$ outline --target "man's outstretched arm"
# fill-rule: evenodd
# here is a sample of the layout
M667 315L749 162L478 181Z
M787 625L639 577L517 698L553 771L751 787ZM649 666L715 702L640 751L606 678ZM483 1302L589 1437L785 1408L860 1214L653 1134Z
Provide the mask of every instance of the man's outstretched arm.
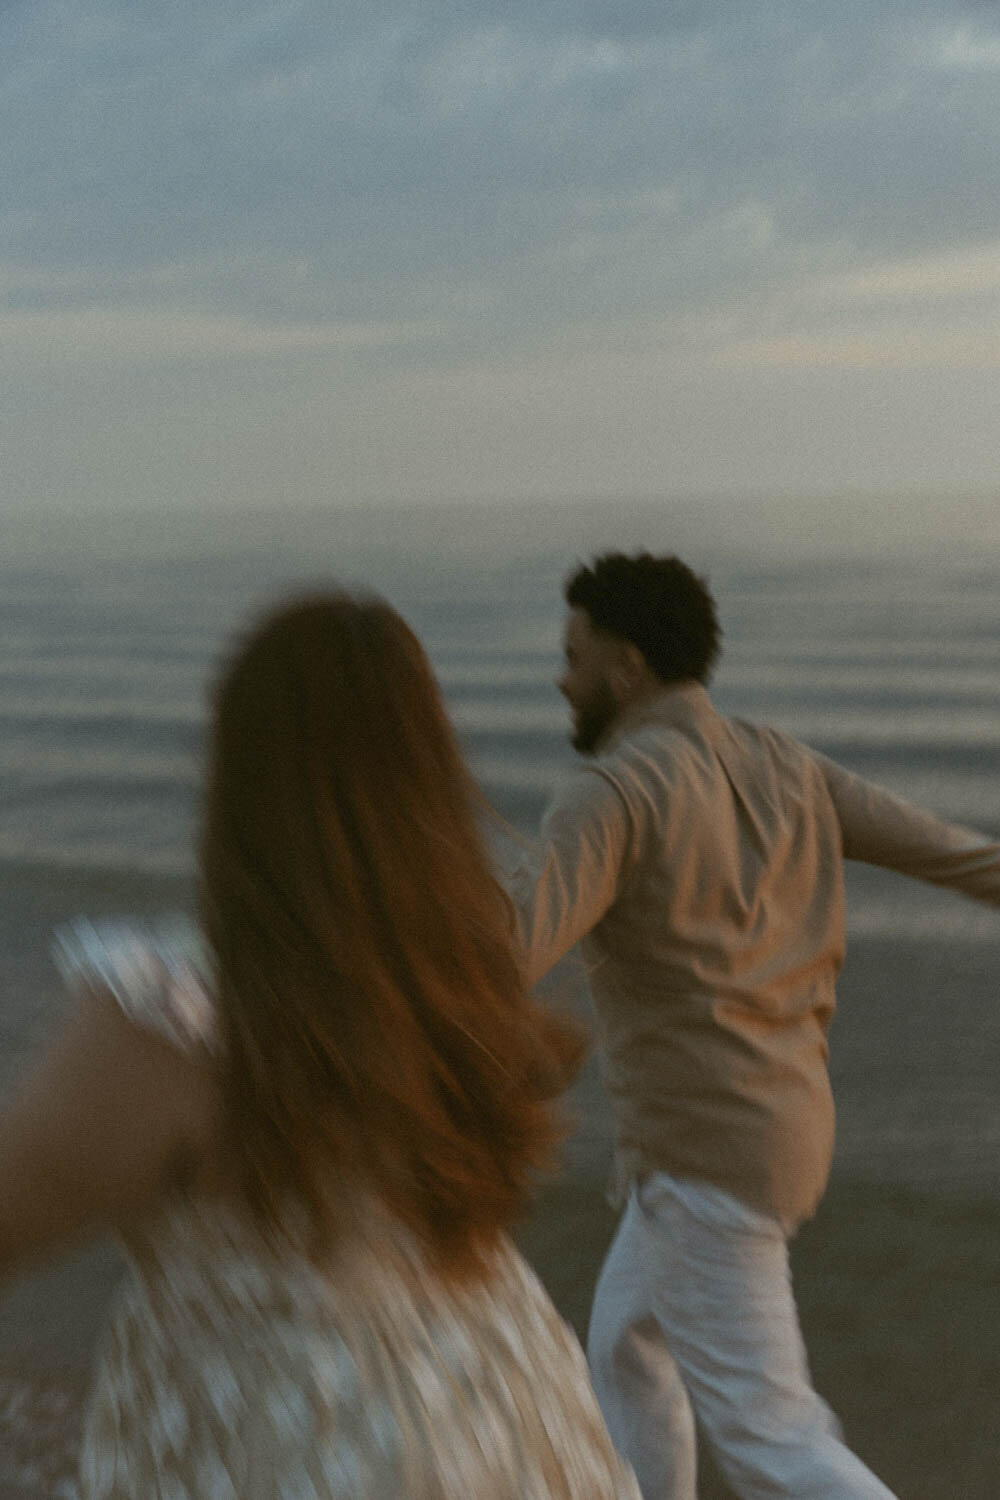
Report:
M943 821L853 774L818 753L815 757L823 771L841 825L845 857L888 868L920 880L946 887L978 900L1000 907L1000 843L972 830Z
M636 842L632 817L620 792L602 772L590 768L571 777L557 793L543 821L538 847L524 856L510 877L508 888L515 906L531 984L536 983L573 945L599 922L615 900L622 876L634 859Z

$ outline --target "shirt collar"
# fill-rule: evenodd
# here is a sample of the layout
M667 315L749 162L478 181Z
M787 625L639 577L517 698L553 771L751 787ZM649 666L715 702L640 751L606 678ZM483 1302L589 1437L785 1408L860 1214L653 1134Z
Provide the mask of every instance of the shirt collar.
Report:
M665 686L640 702L625 708L614 720L597 746L598 753L605 753L615 748L624 740L649 723L674 728L690 728L716 714L706 689L700 682L694 680Z

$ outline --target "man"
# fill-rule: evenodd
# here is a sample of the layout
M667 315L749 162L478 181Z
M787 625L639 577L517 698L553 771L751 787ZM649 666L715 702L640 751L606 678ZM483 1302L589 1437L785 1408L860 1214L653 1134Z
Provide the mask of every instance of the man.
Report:
M1000 906L1000 845L939 821L859 779L781 732L725 719L715 712L705 688L718 653L720 630L708 587L677 558L610 554L579 570L567 584L566 668L558 684L573 713L573 745L590 760L560 788L546 816L539 853L523 862L513 883L533 983L580 939L597 1015L602 1064L616 1128L616 1179L625 1210L596 1291L587 1346L594 1380L613 1438L636 1470L645 1500L694 1500L696 1419L734 1491L745 1500L880 1500L891 1494L841 1442L835 1420L811 1387L789 1276L787 1238L815 1209L826 1183L833 1146L833 1107L826 1065L826 1034L844 950L843 857L882 865Z

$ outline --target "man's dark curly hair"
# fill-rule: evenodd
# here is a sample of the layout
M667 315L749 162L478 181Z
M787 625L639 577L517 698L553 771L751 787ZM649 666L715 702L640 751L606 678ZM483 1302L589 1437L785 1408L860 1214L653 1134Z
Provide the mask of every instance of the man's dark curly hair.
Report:
M693 680L707 684L720 651L721 633L714 600L705 582L675 556L656 557L644 551L633 556L612 552L595 558L590 566L582 566L568 579L564 595L569 606L585 609L594 628L632 642L641 652L651 670L664 684Z

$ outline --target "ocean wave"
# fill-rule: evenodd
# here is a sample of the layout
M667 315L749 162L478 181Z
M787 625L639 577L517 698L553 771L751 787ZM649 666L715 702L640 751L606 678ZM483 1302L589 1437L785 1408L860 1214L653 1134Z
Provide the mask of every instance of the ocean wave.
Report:
M55 803L61 805L68 816L98 819L113 811L117 817L126 806L143 806L152 814L157 805L168 805L186 810L191 806L198 779L193 768L183 761L154 770L131 762L124 771L118 767L105 771L98 768L62 769L3 787L5 818L16 809L33 808L50 817Z
M560 745L567 737L570 722L568 709L562 700L534 700L520 696L503 701L480 696L452 705L451 714L453 722L461 735L471 744L487 737L502 737L537 745L539 737Z
M144 882L168 882L179 887L187 887L195 879L196 863L192 848L169 847L156 850L128 848L125 844L90 840L85 845L74 847L36 841L28 842L4 837L0 839L0 871L7 880L21 879L38 890L48 887L54 890L70 879L76 888L91 880L105 888L109 883L122 894L121 911L133 910Z
M988 771L1000 767L1000 715L984 717L954 713L928 719L923 710L888 712L883 719L857 714L839 714L835 711L811 712L805 710L785 715L780 725L772 715L771 722L836 760L869 765L874 759L887 767L935 764L943 769Z
M96 743L124 736L140 738L155 734L163 738L172 737L175 743L194 745L199 742L206 716L200 706L172 702L164 703L159 696L156 701L96 701L92 695L77 702L63 701L49 705L27 704L20 707L8 703L0 712L0 733L39 737L56 735L72 743Z
M762 715L772 703L824 704L834 702L880 715L889 707L920 707L929 713L954 706L977 707L995 710L998 664L991 661L975 667L967 666L944 675L939 664L898 664L843 662L812 664L808 673L790 672L787 658L768 662L751 661L742 665L738 676L720 673L716 683L716 696L721 704L756 705L755 714Z

